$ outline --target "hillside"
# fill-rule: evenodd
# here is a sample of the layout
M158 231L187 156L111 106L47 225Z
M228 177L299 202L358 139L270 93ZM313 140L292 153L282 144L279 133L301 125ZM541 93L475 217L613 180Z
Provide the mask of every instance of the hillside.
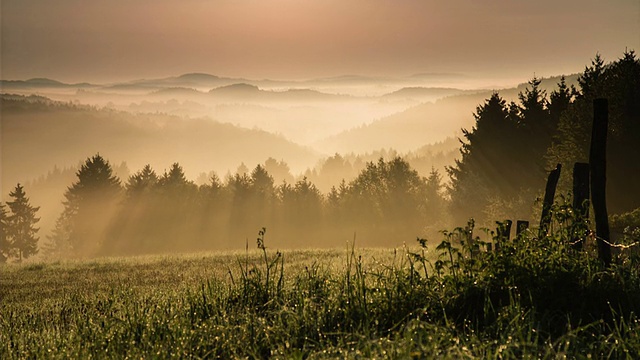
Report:
M495 90L481 90L464 92L453 89L443 89L405 88L381 97L386 99L401 98L419 98L428 94L432 96L437 92L452 91L451 95L432 102L424 102L398 113L378 119L368 124L353 128L315 143L316 147L329 149L334 152L370 152L375 150L392 148L401 152L412 151L426 144L437 142L449 137L456 137L460 135L462 128L469 129L473 126L475 121L473 115L477 106L481 104L489 97L493 91L498 91L502 97L508 101L517 100L518 92L523 92L528 84L524 83L514 88ZM555 88L561 77L552 77L542 81L541 88L550 94ZM573 85L577 83L577 75L571 75L566 78L567 85Z
M24 182L46 173L56 165L60 167L74 166L88 157L98 152L115 164L125 160L132 171L137 171L148 162L160 173L174 162L180 162L189 177L195 178L198 173L215 170L222 176L230 169L234 170L242 161L249 166L264 162L269 156L287 161L293 170L300 169L317 160L315 152L292 143L283 138L261 130L241 128L230 124L223 124L206 118L190 119L160 114L133 114L126 112L52 101L42 97L27 97L11 95L1 95L2 123L2 169L3 194L18 181Z

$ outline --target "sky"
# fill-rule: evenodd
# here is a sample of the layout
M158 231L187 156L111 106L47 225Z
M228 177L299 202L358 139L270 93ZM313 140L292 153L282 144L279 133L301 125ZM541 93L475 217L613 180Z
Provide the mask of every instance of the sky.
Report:
M581 72L598 51L608 62L619 58L626 48L640 51L640 1L634 0L245 0L1 0L1 53L0 78L10 80L46 77L66 82L108 82L172 76L192 72L202 72L228 77L263 78L288 80L351 75L398 77L421 73L453 73L497 79L516 78L521 82L533 76L548 76Z

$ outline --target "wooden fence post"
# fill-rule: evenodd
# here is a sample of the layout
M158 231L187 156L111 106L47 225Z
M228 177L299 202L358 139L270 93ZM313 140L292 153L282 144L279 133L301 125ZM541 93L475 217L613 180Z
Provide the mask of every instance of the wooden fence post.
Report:
M506 220L503 222L496 222L497 226L496 231L497 238L501 240L509 240L510 238L510 234L512 225L512 221L510 220Z
M521 220L517 220L516 227L516 236L519 237L521 233L522 233L529 228L529 221Z
M589 169L590 165L587 163L575 163L573 171L573 210L575 215L572 242L574 244L574 248L578 250L582 249L585 236L588 230L584 222L588 217L589 209L589 192L590 188L589 179L590 173Z
M550 172L546 186L545 192L545 196L543 202L542 213L540 223L539 234L539 238L547 235L548 230L551 220L551 216L550 211L553 204L556 189L557 185L560 175L562 166L561 164L557 164L556 168Z
M611 262L611 246L607 243L610 239L610 234L606 202L606 149L608 125L608 103L607 99L595 99L593 102L594 114L590 152L589 158L590 162L591 197L594 209L599 257L607 268Z

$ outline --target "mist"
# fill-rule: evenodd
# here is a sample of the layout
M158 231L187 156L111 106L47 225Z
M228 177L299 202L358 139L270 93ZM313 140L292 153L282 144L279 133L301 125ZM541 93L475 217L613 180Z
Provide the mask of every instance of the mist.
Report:
M498 2L487 4L466 0L450 4L437 1L295 1L291 0L241 1L95 1L80 5L74 1L3 0L0 15L1 202L6 205L16 184L22 184L32 204L38 207L41 258L69 246L69 254L80 257L242 248L259 229L267 227L276 247L334 247L354 238L363 246L395 246L419 237L436 238L439 230L466 223L470 218L489 227L503 217L533 218L546 173L558 163L586 161L590 100L596 96L612 98L614 153L624 160L635 159L634 140L637 98L635 49L640 48L640 5L635 1ZM626 188L636 175L617 163L610 182L612 211L623 214L637 207L635 192ZM89 193L85 204L71 189L84 188L83 169L99 158L112 178L108 199ZM560 179L561 191L569 192L568 174Z
M316 190L323 208L332 188L353 181L370 162L402 156L424 177L434 168L444 175L446 166L452 165L458 154L456 135L473 108L459 107L453 112L444 108L440 114L431 108L424 116L435 117L449 112L448 120L458 114L458 119L419 141L407 141L411 124L398 128L405 133L398 136L385 136L385 130L361 136L359 143L340 139L394 115L435 102L448 96L486 92L482 90L465 90L448 87L427 87L431 83L442 86L446 77L423 76L419 78L388 80L376 87L376 79L346 77L295 82L237 79L227 79L205 74L188 74L174 77L103 85L86 83L68 84L49 79L34 79L22 81L3 81L2 110L3 162L2 185L3 201L16 183L25 183L32 201L40 206L40 233L49 238L63 208L64 192L77 179L76 172L88 157L98 154L108 159L114 175L125 185L132 175L148 164L160 177L177 162L184 173L185 180L197 187L209 186L212 177L219 179L229 193L233 193L230 183L234 176L249 174L257 164L265 168L273 180L272 199L282 185L295 187L299 181L308 181ZM222 245L214 240L198 245L208 249L239 247L243 236L232 235L228 228L216 235L226 237ZM323 241L308 242L307 247L319 243L338 245L340 241L353 236L354 229L342 229L342 240L334 243ZM255 232L254 228L268 225L272 219L266 224L255 223L242 227L242 231ZM186 237L213 237L182 228ZM160 252L147 246L133 252ZM181 246L180 251L197 250L200 246ZM293 247L303 245L292 240L281 243ZM207 214L193 215L206 220ZM330 94L329 89L343 89ZM376 243L369 238L362 243ZM375 139L389 140L381 143Z

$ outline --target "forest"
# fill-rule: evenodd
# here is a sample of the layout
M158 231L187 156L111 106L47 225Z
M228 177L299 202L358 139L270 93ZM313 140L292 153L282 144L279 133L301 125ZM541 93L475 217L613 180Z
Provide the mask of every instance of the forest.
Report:
M508 102L496 91L475 109L473 127L463 130L459 157L443 171L432 166L428 174L421 175L410 164L411 157L403 158L392 152L357 166L338 154L326 160L323 166L336 168L335 174L352 173L351 177L332 177L335 183L321 191L313 182L318 180L317 172L307 171L306 175L294 180L286 163L272 158L250 169L242 163L235 174L228 173L223 179L213 171L201 185L188 179L179 161L161 173L148 164L125 178L117 177L106 153L89 154L64 192L63 210L56 219L54 229L43 241L38 234L37 204L29 204L28 190L19 183L9 195L11 199L2 205L2 258L24 259L40 250L45 257L89 257L244 248L257 229L268 226L272 235L271 245L278 248L300 248L335 247L353 239L367 246L398 246L418 238L437 239L439 230L464 224L470 219L483 226L492 227L494 221L508 219L531 219L539 215L539 204L534 199L541 197L547 173L559 163L569 165L588 158L593 98L609 99L610 124L607 187L609 212L623 218L640 207L640 193L637 189L640 176L640 103L640 63L634 51L626 51L620 59L606 64L598 54L578 77L577 86L568 85L563 77L549 94L540 87L541 80L534 77L518 95L518 100ZM571 173L565 171L560 182L560 192L569 196Z

